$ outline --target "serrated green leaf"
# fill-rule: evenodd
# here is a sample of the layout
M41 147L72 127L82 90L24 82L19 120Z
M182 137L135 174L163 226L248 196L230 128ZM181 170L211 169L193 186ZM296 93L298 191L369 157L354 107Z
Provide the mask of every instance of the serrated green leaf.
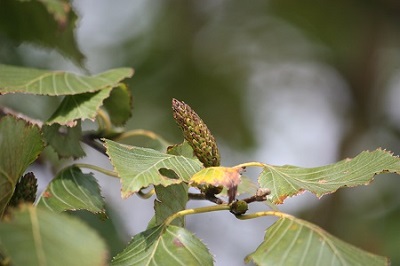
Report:
M98 235L95 231L79 220L65 214L55 213L45 209L24 206L24 207L13 212L9 221L3 221L0 225L0 242L2 246L2 250L11 261L13 265L28 265L32 266L53 265L65 266L76 265L84 266L101 265L106 265L108 254L104 241Z
M160 225L147 230L133 237L130 243L126 249L115 257L112 262L112 266L128 265L130 266L137 265L203 265L201 266L213 265L213 259L207 248L200 240L187 230L181 227Z
M86 76L60 71L53 71L19 67L4 65L0 65L0 94L11 93L23 93L41 95L49 95L53 96L68 95L73 95L91 92L95 92L103 89L115 87L124 79L132 76L134 71L130 68L120 68L109 70L94 76Z
M53 49L57 49L60 53L76 62L79 66L83 65L83 61L84 57L79 48L76 42L74 33L77 20L77 16L69 3L62 1L45 0L25 1L3 0L0 3L0 30L2 34L17 43L27 42L47 48Z
M362 250L343 241L331 235L319 227L306 221L300 219L294 218L281 218L267 229L263 243L258 247L256 251L248 255L245 260L247 263L251 261L258 265L306 266L313 265L324 265L328 266L339 265L389 265L388 259Z
M297 194L305 190L309 191L320 197L326 194L332 193L342 187L351 187L361 185L368 185L373 179L375 175L385 173L400 173L400 159L386 151L378 149L372 152L366 151L361 153L353 159L346 159L330 165L312 168L304 168L293 166L274 166L266 165L259 177L259 181L260 187L270 188L271 192L272 201L277 204L283 203L286 198Z
M68 157L79 158L85 156L85 153L81 146L80 141L82 133L81 126L80 122L78 121L76 126L70 127L62 126L58 124L49 125L45 125L42 127L43 135L47 142L56 152L61 158L70 158Z
M136 147L120 144L110 140L105 140L105 146L109 157L114 168L121 180L122 187L121 192L122 197L126 198L140 190L142 188L151 185L161 185L166 186L180 183L184 181L187 182L193 174L202 169L202 164L197 160L190 159L183 156L179 156L162 153L151 149ZM160 173L163 169L172 172L176 178L171 178Z
M92 174L84 174L79 168L72 166L61 170L56 177L50 182L48 186L42 194L38 202L38 206L43 206L55 212L62 212L66 210L86 210L98 214L98 213L105 214L105 204L101 194L99 186Z
M131 94L129 90L125 84L119 84L119 86L114 88L111 92L110 96L104 102L104 107L107 111L110 117L111 123L117 126L121 126L125 124L127 120L131 117L132 102L132 98Z
M178 184L167 186L169 187L157 186L155 188L157 198L154 202L155 216L155 222L157 225L162 223L167 218L171 215L179 211L184 210L188 201L188 184L182 183ZM171 222L172 226L173 225L184 227L185 223L184 217L180 217Z
M30 124L23 120L10 116L5 116L0 121L0 201L0 217L2 217L4 211L11 197L18 179L22 176L26 169L38 156L44 147L39 128L37 126Z
M99 91L92 93L84 93L76 95L71 95L65 96L63 100L57 109L48 120L46 124L52 124L57 123L62 125L66 125L70 126L75 124L77 119L85 120L86 119L94 120L96 116L98 110L102 105L104 100L109 96L112 89L110 88L106 88Z

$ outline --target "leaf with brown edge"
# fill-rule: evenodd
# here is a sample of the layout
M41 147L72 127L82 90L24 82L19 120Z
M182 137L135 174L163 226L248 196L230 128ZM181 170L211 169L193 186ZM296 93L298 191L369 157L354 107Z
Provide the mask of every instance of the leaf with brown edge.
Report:
M364 151L357 156L351 159L346 159L326 166L311 168L305 168L287 165L283 166L277 166L265 165L259 177L259 183L260 187L269 188L271 191L272 202L276 204L281 204L287 198L298 194L306 190L312 192L318 197L334 192L338 189L344 187L352 187L362 185L367 185L372 182L375 175L386 173L400 173L400 160L397 156L393 156L391 153L381 149L373 151Z
M231 202L235 199L237 191L238 186L241 181L241 173L243 169L242 167L209 167L200 171L191 177L190 184L201 189L205 185L209 185L217 187L222 186L228 189L229 202Z

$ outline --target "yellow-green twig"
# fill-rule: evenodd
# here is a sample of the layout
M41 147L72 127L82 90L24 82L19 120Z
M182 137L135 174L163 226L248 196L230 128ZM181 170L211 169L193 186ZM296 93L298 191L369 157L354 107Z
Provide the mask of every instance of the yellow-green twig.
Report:
M82 168L91 169L96 171L110 176L113 177L119 178L118 174L116 172L99 167L94 165L81 163L77 163L73 165L80 168Z
M145 192L143 190L139 190L137 194L138 194L138 196L144 199L148 199L149 198L155 194L155 190L153 189L149 190L151 191Z
M265 216L275 216L280 218L284 218L293 219L295 218L291 215L277 211L266 211L262 212L257 212L249 214L242 215L238 215L235 217L241 220L245 220L257 218Z
M167 226L175 219L183 216L195 214L210 212L216 211L229 210L230 208L231 207L227 204L219 204L221 205L216 205L204 207L183 210L173 214L166 219L164 223Z
M100 123L100 120L104 129L104 131L109 132L112 128L112 126L109 115L103 110L101 109L99 109L97 113L99 120Z

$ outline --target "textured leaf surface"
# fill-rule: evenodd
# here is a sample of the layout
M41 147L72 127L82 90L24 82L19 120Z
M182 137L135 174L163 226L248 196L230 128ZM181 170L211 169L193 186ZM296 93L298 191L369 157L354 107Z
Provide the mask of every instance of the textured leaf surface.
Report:
M62 170L49 184L48 186L42 194L38 202L38 206L43 206L55 212L61 212L67 210L87 210L93 213L105 213L104 202L103 198L102 198L99 186L92 174L85 174L78 168L73 166Z
M76 126L72 127L65 127L58 124L49 125L45 125L42 127L43 135L47 142L56 152L61 158L69 158L67 157L79 158L85 156L85 153L81 146L80 141L82 133L81 125L79 121Z
M68 215L56 213L40 208L35 208L31 206L23 208L14 212L11 217L11 220L0 223L0 242L5 253L11 260L12 265L28 265L32 266L55 265L65 266L76 265L86 266L99 265L106 265L108 253L104 241L99 237L95 231L79 220Z
M133 70L129 68L120 68L107 71L94 76L86 76L60 71L52 71L18 67L4 65L0 65L0 93L4 94L17 92L22 93L41 95L51 95L55 96L60 95L72 95L90 92L95 92L102 89L116 87L120 81L133 75Z
M170 226L166 227L161 225L147 230L133 237L132 240L126 249L115 257L112 262L113 266L125 265L129 266L138 265L203 265L201 266L213 265L213 259L206 246L196 237L191 233L182 227Z
M26 169L38 156L44 147L39 128L20 119L17 119L11 116L5 116L0 121L0 217L1 217L7 204L11 197L18 179L22 176Z
M151 185L161 185L166 186L179 183L183 181L188 181L193 174L202 169L202 164L197 160L187 158L183 156L179 156L162 153L151 149L130 146L117 143L110 140L105 140L105 145L108 155L115 170L118 174L121 180L122 187L121 192L123 199L128 197L142 188ZM168 175L162 173L167 171Z
M246 257L246 262L252 261L258 265L306 266L313 265L324 265L328 266L339 265L388 265L389 262L387 258L375 255L362 250L343 241L331 235L319 227L303 220L299 219L281 218L267 229L263 243L257 249L257 250Z
M77 119L83 120L88 119L94 120L96 116L98 110L103 103L104 99L108 97L112 88L106 88L99 91L92 93L84 93L76 95L69 95L64 98L60 105L50 118L48 119L47 123L50 124L56 123L70 126L75 124Z
M111 121L114 125L119 126L124 125L131 116L132 102L132 97L130 92L128 88L123 84L119 84L119 86L114 88L111 92L110 96L104 102L104 106L108 113Z
M350 187L369 184L375 175L383 173L400 173L400 159L386 151L378 149L372 152L365 151L352 159L346 159L334 164L321 167L311 168L304 168L292 166L266 166L259 177L259 181L260 187L265 187L271 189L272 202L279 204L282 203L287 197L295 195L305 190L309 191L320 197L326 194L331 193L342 187Z
M157 198L154 203L155 215L155 221L157 225L162 223L167 218L171 215L177 212L185 209L188 199L188 184L182 183L168 186L169 187L157 186L155 188ZM171 224L183 227L185 223L184 222L184 217L180 217L175 219Z

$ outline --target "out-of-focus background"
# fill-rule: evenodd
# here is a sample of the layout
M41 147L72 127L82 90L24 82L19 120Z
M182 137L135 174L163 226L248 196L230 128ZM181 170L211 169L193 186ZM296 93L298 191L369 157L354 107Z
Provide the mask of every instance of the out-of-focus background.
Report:
M134 98L134 111L127 127L152 130L174 143L181 142L182 136L171 116L171 99L175 97L191 105L207 124L217 139L222 153L222 163L227 166L249 161L259 161L277 165L288 164L309 167L325 165L357 154L363 150L371 150L381 147L400 155L400 4L395 1L338 0L329 3L315 0L226 1L171 1L129 1L81 0L71 2L78 18L73 39L59 40L57 45L38 44L32 36L32 42L19 42L19 33L25 30L24 17L12 16L12 1L0 0L0 63L94 74L115 67L133 67L136 75L128 82ZM398 176L381 175L369 186L341 190L320 200L308 193L289 199L279 208L317 224L339 238L371 252L390 257L393 265L400 265L400 181ZM187 218L187 227L200 237L215 255L216 265L244 265L243 258L254 250L263 239L265 229L273 222L274 218L264 218L254 221L239 221L227 213L210 213ZM121 249L131 236L144 230L152 214L152 200L145 201L134 196L127 200L119 199L119 182L96 173L116 221L118 235L111 246L113 255ZM1 104L10 106L37 118L46 119L57 104L51 98L14 95L1 96ZM87 147L88 162L110 168L109 161ZM42 26L45 37L47 23L44 19L27 27ZM48 177L41 178L41 188L45 187ZM251 210L266 209L267 205L261 204ZM50 169L42 169L42 176L50 175ZM6 28L10 21L15 21L12 28ZM248 175L255 179L257 174L250 171ZM27 3L26 14L33 12ZM142 145L152 145L141 139ZM188 206L199 206L191 201Z

